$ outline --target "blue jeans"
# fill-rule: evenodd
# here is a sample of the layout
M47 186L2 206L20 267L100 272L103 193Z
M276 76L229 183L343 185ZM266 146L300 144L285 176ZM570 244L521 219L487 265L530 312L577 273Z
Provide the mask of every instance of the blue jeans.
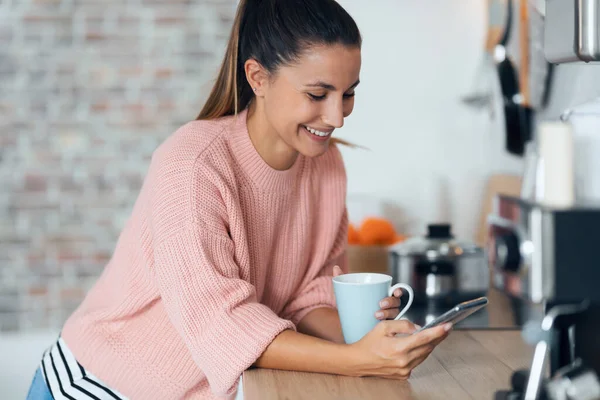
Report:
M26 400L54 400L47 385L44 379L42 372L41 367L39 367L35 374L28 394Z

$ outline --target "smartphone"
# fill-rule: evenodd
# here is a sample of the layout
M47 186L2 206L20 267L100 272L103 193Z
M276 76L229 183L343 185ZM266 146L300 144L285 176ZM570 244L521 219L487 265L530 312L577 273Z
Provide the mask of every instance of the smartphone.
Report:
M443 314L426 324L421 328L414 332L415 333L419 332L425 329L431 328L449 322L455 324L469 316L487 305L488 301L487 297L481 297L472 300L466 301L457 305Z

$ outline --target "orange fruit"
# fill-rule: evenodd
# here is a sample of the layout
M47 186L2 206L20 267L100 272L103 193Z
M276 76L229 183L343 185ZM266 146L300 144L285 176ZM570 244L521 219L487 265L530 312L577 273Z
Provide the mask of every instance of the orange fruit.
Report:
M361 243L361 240L360 235L358 231L352 223L350 223L348 229L348 243L353 245L357 245Z
M388 220L381 218L371 217L365 219L361 225L359 232L362 244L369 245L385 245L393 242L397 236L393 225Z

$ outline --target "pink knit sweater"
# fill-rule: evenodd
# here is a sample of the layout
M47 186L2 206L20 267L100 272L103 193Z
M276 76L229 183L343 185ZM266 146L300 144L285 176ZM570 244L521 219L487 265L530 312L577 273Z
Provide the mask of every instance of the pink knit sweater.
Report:
M319 307L336 307L331 281L333 265L340 264L344 270L347 217L345 205L346 177L340 152L333 144L323 156L312 159L300 156L289 170L277 171L267 165L253 147L246 126L247 111L214 121L196 121L185 124L156 150L140 195L119 239L113 256L96 284L64 326L62 337L80 363L108 385L132 399L199 399L230 398L235 395L240 374L253 364L275 337L284 330L291 329L310 311Z

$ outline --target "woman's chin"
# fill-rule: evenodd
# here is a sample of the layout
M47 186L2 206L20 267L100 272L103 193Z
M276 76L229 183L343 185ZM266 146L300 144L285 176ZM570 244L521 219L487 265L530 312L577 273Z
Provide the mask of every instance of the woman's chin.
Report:
M331 140L331 136L323 137L319 137L309 132L305 130L307 129L302 129L303 131L301 136L299 145L297 149L299 153L307 157L317 157L322 155L328 150L329 144Z
M298 149L299 153L306 157L318 157L326 153L329 147L330 140L328 140L317 145L313 144L309 144L307 145L303 143L302 147Z

